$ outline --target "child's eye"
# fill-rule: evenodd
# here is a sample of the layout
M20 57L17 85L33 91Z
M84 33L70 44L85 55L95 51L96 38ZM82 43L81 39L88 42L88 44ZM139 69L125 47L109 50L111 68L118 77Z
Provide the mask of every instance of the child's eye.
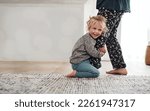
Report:
M102 29L97 29L100 31L102 31Z

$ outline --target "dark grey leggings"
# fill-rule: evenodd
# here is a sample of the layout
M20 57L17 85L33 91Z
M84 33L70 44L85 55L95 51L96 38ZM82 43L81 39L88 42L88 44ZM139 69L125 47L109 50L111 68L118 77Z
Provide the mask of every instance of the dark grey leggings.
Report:
M107 27L109 31L104 35L103 36L98 38L96 43L96 47L101 47L105 45L103 44L106 44L109 55L112 65L114 69L117 68L125 68L126 66L125 62L124 61L120 45L116 37L118 25L119 25L121 18L124 12L120 11L108 10L104 8L100 8L98 14L99 15L100 15L104 16L107 20ZM91 62L96 60L96 58L89 58L92 60L90 60Z

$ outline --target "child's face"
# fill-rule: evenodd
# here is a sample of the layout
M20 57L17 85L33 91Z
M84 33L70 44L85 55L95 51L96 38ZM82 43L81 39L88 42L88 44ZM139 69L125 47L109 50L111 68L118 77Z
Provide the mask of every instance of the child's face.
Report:
M95 39L99 37L103 32L103 27L101 23L97 22L95 24L91 25L90 29L89 27L89 32L91 36Z

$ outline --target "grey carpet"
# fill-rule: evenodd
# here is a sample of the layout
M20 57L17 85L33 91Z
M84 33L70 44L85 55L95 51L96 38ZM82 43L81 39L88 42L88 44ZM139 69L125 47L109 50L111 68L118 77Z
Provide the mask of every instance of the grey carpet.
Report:
M125 76L103 75L97 78L89 78L91 79L83 78L67 78L63 76L65 75L59 74L49 74L25 73L20 74L0 73L0 93L3 94L150 94L150 76Z

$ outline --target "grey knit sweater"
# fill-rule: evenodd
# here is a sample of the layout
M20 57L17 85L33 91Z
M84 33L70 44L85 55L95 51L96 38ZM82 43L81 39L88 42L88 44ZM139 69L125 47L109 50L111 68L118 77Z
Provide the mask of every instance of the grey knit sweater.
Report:
M77 64L75 63L79 63L84 60L88 59L92 56L97 58L101 58L102 55L100 55L100 52L94 47L96 42L96 40L92 38L89 34L90 33L87 33L81 37L75 44L73 48L72 54L70 58L70 63Z

